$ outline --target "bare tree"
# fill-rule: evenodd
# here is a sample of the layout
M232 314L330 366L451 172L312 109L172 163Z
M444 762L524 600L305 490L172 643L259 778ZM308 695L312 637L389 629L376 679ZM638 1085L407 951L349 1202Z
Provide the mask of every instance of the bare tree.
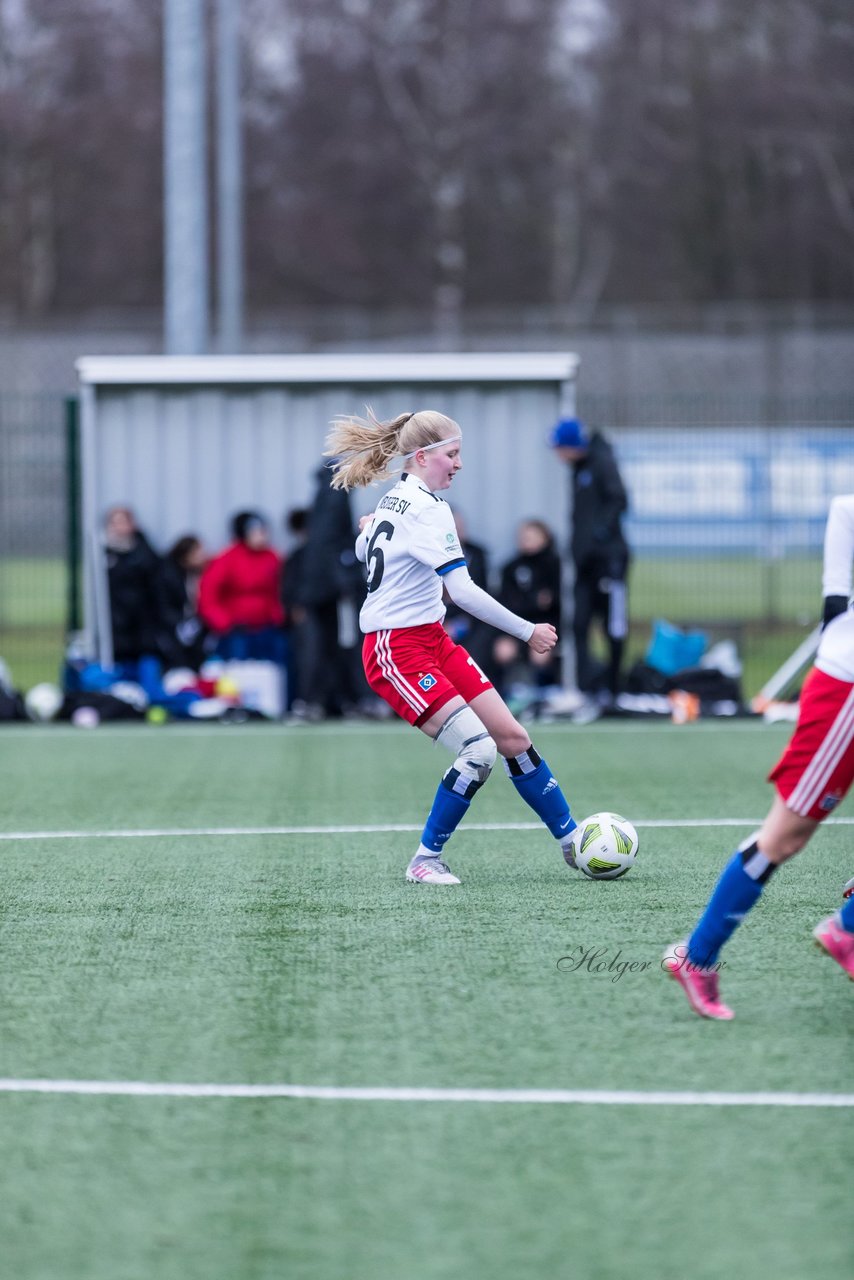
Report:
M242 0L245 56L247 286L250 308L344 303L380 313L402 306L422 310L441 345L455 345L468 309L557 302L583 323L604 303L853 298L854 290L854 105L850 72L854 43L854 6L847 0L699 0L680 5L668 0L311 0ZM116 0L0 0L0 306L16 314L38 316L108 307L159 307L162 284L161 6Z
M0 203L5 215L0 222L0 287L6 300L26 314L155 301L160 282L151 283L160 256L160 43L157 16L125 0L67 0L61 7L46 0L7 0L0 12L2 47L0 79Z

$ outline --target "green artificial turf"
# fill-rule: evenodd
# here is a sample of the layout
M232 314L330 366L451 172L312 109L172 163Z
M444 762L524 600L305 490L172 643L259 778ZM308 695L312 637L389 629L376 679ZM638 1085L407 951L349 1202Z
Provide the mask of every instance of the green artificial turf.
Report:
M18 1079L622 1090L851 1092L854 988L809 939L852 872L852 826L830 825L770 884L764 899L727 950L721 984L738 1017L727 1026L700 1021L658 966L663 947L689 929L730 851L750 826L650 826L651 822L762 818L771 796L764 778L788 731L747 722L671 726L626 722L575 728L540 726L533 735L580 815L611 808L636 821L642 842L637 867L621 881L593 883L567 872L550 836L538 830L459 830L447 856L464 883L453 891L404 884L402 871L419 835L387 828L421 823L447 757L401 726L246 727L25 727L0 734L0 832L117 833L0 841L0 1077ZM836 1277L852 1268L850 1109L435 1103L0 1094L0 1271L21 1280L265 1280L288 1275L313 1280L436 1280L454 1277L528 1278ZM470 812L472 824L534 821L498 769ZM599 955L634 963L635 972L594 971ZM321 828L292 834L240 833L272 825Z

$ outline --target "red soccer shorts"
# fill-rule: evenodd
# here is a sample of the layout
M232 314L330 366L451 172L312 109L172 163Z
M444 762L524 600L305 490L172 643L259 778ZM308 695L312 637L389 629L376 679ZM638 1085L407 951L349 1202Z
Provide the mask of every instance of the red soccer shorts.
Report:
M820 821L830 813L845 795L854 780L854 685L813 668L802 689L798 722L794 733L781 758L767 779L774 783L780 796L794 813Z
M458 695L468 702L493 686L464 648L453 641L439 622L424 625L383 630L366 634L363 644L363 663L369 686L394 709L396 713L411 724L420 725L449 700Z

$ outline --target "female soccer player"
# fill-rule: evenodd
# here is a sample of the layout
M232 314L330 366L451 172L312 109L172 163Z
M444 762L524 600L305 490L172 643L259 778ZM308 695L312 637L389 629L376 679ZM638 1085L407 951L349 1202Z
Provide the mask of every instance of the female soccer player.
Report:
M769 776L778 791L763 825L741 845L725 868L701 918L687 941L673 944L665 955L663 967L683 988L693 1009L703 1017L730 1020L734 1012L719 999L718 958L720 949L759 898L770 876L782 862L801 851L822 821L836 806L854 782L854 612L849 608L854 554L854 495L835 498L831 504L825 536L823 587L823 630L815 662L802 689L798 723L785 752ZM854 900L852 880L845 888L843 908L819 923L812 933L816 942L854 980Z
M360 613L365 673L372 688L403 718L450 751L454 759L441 780L418 847L405 873L409 882L452 886L461 883L442 859L443 849L500 755L513 785L558 841L568 864L573 865L571 834L576 826L560 787L523 728L465 649L452 641L443 628L442 585L459 608L527 643L537 653L549 652L558 640L553 625L532 623L507 610L470 579L450 508L437 492L448 489L461 467L462 433L456 422L437 411L424 410L381 423L374 415L336 419L327 441L327 454L333 458L333 486L347 489L389 476L388 463L401 456L406 467L370 516L362 517L355 553L367 566L367 595Z

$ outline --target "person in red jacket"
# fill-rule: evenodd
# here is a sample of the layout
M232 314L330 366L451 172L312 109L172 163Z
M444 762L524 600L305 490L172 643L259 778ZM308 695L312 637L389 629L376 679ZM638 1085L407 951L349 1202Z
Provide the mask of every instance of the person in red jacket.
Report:
M216 655L224 659L265 659L282 663L284 659L284 612L281 601L282 557L270 546L268 526L262 516L252 511L242 511L232 519L233 543L209 562L202 575L199 586L198 612L205 624L218 636Z

